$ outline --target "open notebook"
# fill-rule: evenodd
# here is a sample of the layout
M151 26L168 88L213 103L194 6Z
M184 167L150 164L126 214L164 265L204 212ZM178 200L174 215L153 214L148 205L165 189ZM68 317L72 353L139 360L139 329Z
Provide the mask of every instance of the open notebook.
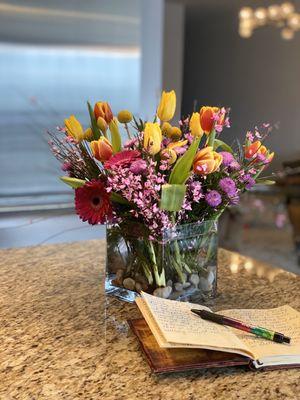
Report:
M222 352L239 354L252 360L252 365L256 368L276 366L283 366L300 364L300 313L287 305L272 309L243 309L221 310L221 314L237 319L249 324L260 326L283 333L291 338L291 344L281 344L260 338L245 332L204 320L192 313L190 309L205 309L212 311L208 308L200 305L184 302L180 302L159 298L142 292L141 297L137 298L136 302L159 346L163 348L192 348L212 350Z

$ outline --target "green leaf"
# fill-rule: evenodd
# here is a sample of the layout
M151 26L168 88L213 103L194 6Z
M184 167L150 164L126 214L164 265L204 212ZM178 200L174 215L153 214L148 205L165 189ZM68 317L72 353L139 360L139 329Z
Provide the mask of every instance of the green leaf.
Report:
M276 182L275 181L262 178L258 178L260 179L257 179L256 184L261 185L274 185Z
M162 192L160 204L160 208L169 211L178 211L181 209L184 199L186 191L186 185L182 184L166 184L162 185Z
M184 184L185 182L188 178L189 177L194 158L198 149L200 138L195 138L194 140L187 151L185 152L183 156L178 159L172 171L169 179L169 183L172 184Z
M85 185L86 181L81 179L73 178L67 176L63 176L59 178L62 181L73 188L74 189L80 188L81 187Z
M91 127L93 134L93 138L94 140L98 140L100 137L101 136L100 133L94 113L93 109L90 103L87 101L88 108L91 122Z
M109 123L109 127L111 134L111 143L113 150L114 153L120 152L122 143L121 142L121 138L118 126L118 123L116 119L115 118Z
M228 145L224 142L218 139L215 139L214 142L214 147L213 145L214 150L216 150L220 147L225 151L232 153L233 153L233 149Z
M110 199L113 203L114 202L125 205L129 205L130 203L120 195L118 193L112 192L110 195Z

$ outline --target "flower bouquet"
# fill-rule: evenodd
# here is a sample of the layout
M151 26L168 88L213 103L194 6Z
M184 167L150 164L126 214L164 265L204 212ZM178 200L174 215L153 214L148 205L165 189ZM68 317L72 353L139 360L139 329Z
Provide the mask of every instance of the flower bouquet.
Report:
M67 174L60 179L75 189L75 209L81 219L91 224L107 224L107 266L106 291L127 300L133 300L137 292L142 290L164 298L199 301L216 295L217 267L217 220L227 206L238 204L241 193L252 188L257 183L261 182L260 174L272 160L273 156L263 143L270 130L268 123L262 126L263 134L256 127L254 132L247 132L243 145L237 143L236 151L220 139L222 131L230 126L228 109L207 106L181 120L177 126L169 124L175 114L176 102L175 91L163 92L153 122L135 118L129 110L122 110L115 117L108 103L98 101L93 108L88 102L90 125L85 131L74 115L65 120L65 126L50 134L50 143L53 153L62 164L62 169ZM122 131L128 137L122 145Z

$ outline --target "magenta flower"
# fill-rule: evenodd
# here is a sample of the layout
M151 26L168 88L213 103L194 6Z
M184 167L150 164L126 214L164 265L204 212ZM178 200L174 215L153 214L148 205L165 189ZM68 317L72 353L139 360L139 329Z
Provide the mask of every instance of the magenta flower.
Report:
M249 174L244 174L240 176L239 181L245 184L245 186L246 190L250 190L255 184L255 179Z
M227 195L231 197L231 196L235 196L237 193L237 188L235 183L232 178L226 177L224 178L222 178L219 182L219 186L222 191Z
M61 167L62 171L67 172L71 171L72 169L72 164L69 162L64 162Z
M136 138L132 138L134 139L126 140L128 141L124 144L124 148L128 149L132 148L138 143L138 139Z
M220 205L222 202L222 198L219 192L215 190L211 190L205 195L205 199L208 205L212 207L216 207Z
M123 167L131 165L133 161L139 158L140 158L140 152L136 150L124 150L122 151L117 153L112 156L109 160L105 162L104 167L106 169L113 169L117 167Z
M133 161L129 169L130 169L131 172L136 175L141 174L143 174L147 169L147 164L145 160L141 159L136 159L138 160Z
M225 167L231 166L229 165L234 161L235 161L234 157L233 156L230 152L222 151L224 152L220 152L223 158L222 163Z

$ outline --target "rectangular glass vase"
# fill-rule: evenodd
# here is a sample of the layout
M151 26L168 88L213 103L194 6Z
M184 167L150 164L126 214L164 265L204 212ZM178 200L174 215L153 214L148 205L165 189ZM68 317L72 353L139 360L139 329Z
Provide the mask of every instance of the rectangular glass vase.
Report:
M126 301L133 302L137 294L142 291L164 298L201 303L216 296L217 284L217 254L218 246L217 223L214 219L206 222L180 225L168 230L164 231L160 240L150 240L148 231L144 226L134 223L123 226L107 226L107 248L105 289L107 294L115 296Z

